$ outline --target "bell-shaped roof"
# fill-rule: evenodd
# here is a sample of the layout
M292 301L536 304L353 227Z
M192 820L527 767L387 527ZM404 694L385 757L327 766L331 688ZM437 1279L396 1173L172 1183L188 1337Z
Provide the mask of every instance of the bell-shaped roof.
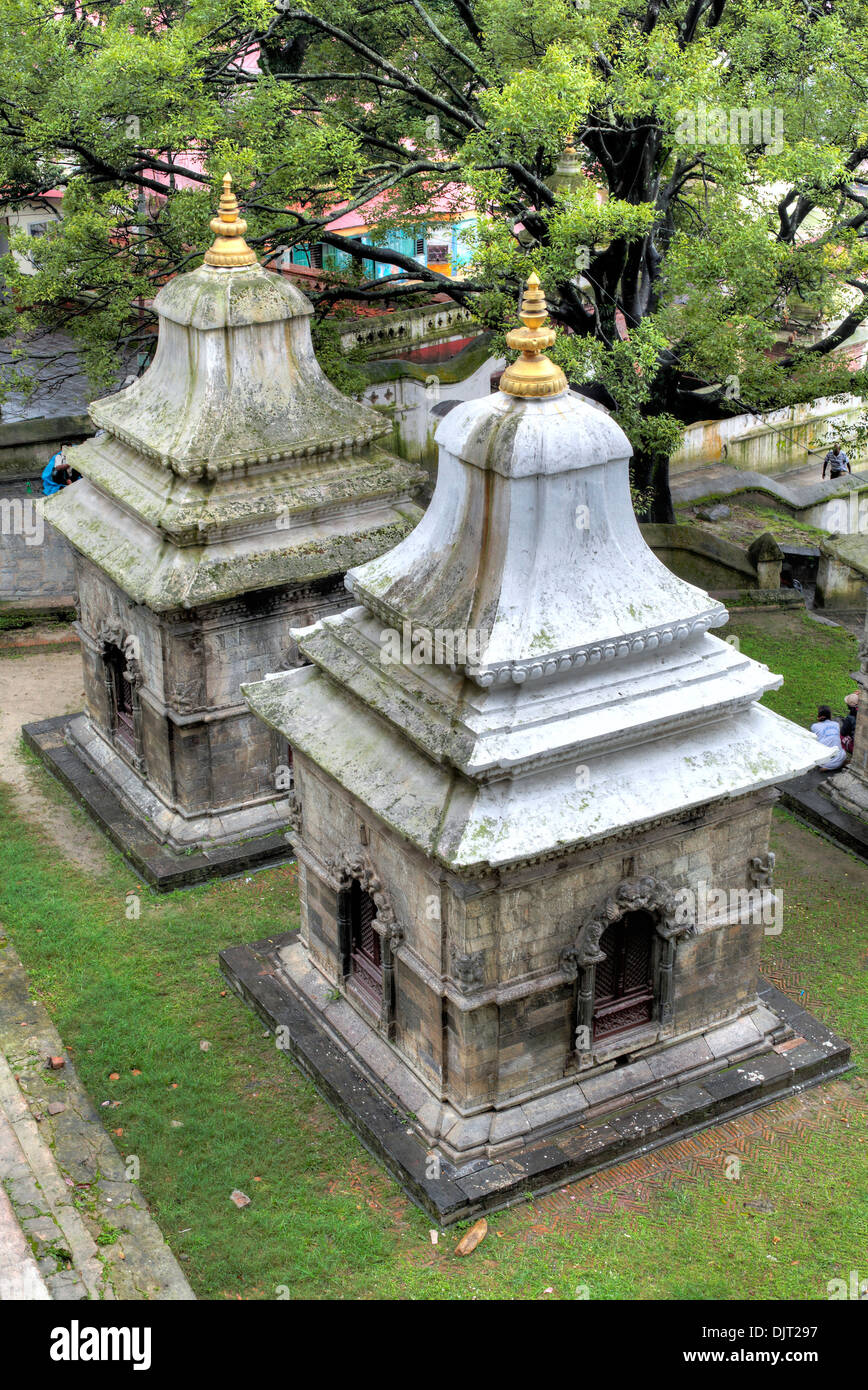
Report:
M211 475L238 467L361 447L390 429L389 422L369 407L344 398L323 374L312 349L309 323L312 307L303 294L283 277L263 269L242 237L246 228L226 174L219 216L211 221L216 239L198 270L173 278L156 296L153 306L161 322L157 351L149 370L126 389L91 404L90 413L97 426L159 461L181 477Z
M310 339L310 301L281 275L264 270L243 237L247 228L226 175L218 215L210 224L216 236L202 266L165 284L153 302L159 319L159 343L150 369L126 389L91 404L90 413L101 432L70 454L83 480L55 498L49 519L80 550L137 601L159 610L217 601L241 592L320 579L372 558L407 534L421 513L411 498L425 477L421 469L386 452L375 441L391 430L391 421L368 406L344 397L320 370Z
M452 868L505 863L561 850L709 800L740 795L805 772L819 760L816 739L755 702L781 679L709 633L728 619L723 605L671 573L646 545L634 516L629 481L630 444L615 421L569 391L560 371L542 352L553 338L534 276L521 314L526 325L507 339L523 353L505 374L497 394L456 407L438 427L439 463L436 491L421 524L399 545L345 577L361 606L295 635L316 671L272 678L243 692L254 710L401 833Z

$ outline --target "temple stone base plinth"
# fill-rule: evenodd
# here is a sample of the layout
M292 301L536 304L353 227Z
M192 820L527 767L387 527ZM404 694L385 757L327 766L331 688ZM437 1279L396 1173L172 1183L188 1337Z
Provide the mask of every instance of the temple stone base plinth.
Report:
M83 713L62 716L22 727L25 743L40 757L47 768L80 801L115 846L150 886L164 892L282 862L293 858L293 849L287 839L286 798L208 816L185 817L157 798L97 732Z
M294 932L221 952L221 968L230 985L278 1035L285 1050L392 1173L408 1195L442 1225L505 1206L531 1191L542 1191L663 1144L845 1071L849 1067L850 1046L793 1001L760 978L758 995L744 1013L690 1037L644 1046L638 1037L635 1052L615 1063L597 1065L527 1103L462 1115L439 1099L413 1072L313 966Z

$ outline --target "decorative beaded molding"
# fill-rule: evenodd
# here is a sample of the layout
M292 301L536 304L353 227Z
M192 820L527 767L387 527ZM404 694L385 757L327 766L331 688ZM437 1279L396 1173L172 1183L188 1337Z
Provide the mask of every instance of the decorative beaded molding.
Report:
M180 477L216 477L235 468L268 463L290 462L302 459L344 453L356 448L361 448L391 430L391 424L369 427L356 434L293 448L260 453L239 453L225 456L217 460L202 459L188 463L172 455L155 450L140 438L102 416L102 412L91 404L90 415L96 425L143 455L154 459Z
M555 653L544 658L528 658L517 662L488 666L463 666L464 674L482 688L511 681L516 684L597 663L623 659L683 641L696 634L727 623L727 613L721 604L693 618L671 623L628 637L614 639L608 642L589 644L569 652ZM364 589L355 578L348 575L345 583L350 592L381 621L400 631L405 617ZM433 631L434 624L413 626L413 634ZM458 671L459 665L450 663L450 669Z

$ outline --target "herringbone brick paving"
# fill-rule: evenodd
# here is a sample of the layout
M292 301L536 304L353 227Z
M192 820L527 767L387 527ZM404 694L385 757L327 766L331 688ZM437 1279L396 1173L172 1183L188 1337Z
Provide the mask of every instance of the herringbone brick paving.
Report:
M600 1172L535 1199L534 1206L537 1217L556 1222L558 1226L587 1224L598 1216L633 1211L653 1215L653 1201L666 1188L699 1181L701 1175L712 1175L727 1184L726 1169L733 1158L745 1160L760 1156L774 1168L797 1159L809 1134L853 1122L868 1123L868 1100L844 1078L834 1082L779 1101Z

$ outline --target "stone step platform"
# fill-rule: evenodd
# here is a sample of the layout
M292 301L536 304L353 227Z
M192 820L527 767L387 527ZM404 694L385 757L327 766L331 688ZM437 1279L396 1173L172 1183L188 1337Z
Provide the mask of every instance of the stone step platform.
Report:
M732 1051L673 1076L636 1081L648 1064L642 1061L590 1077L584 1087L594 1089L580 1122L553 1119L551 1126L538 1128L525 1145L460 1164L451 1163L423 1144L414 1129L413 1099L402 1078L394 1080L404 1096L376 1085L364 1062L366 1048L385 1046L353 1011L355 1030L328 1030L308 995L285 967L287 951L298 939L293 931L250 945L230 948L220 953L221 969L230 986L275 1031L281 1027L284 1050L346 1120L369 1151L386 1167L408 1196L442 1227L509 1205L533 1192L544 1192L609 1165L642 1155L661 1145L847 1071L850 1064L850 1045L771 985L760 980L760 1008L778 1021L769 1034L782 1040L760 1052L750 1044L733 1029ZM408 1070L398 1061L389 1080ZM339 1011L348 1008L342 999L330 1006ZM421 1099L425 1089L415 1081Z
M193 1300L195 1296L102 1123L43 1005L32 999L27 977L11 944L0 937L0 1300ZM56 1071L45 1065L49 1057L65 1059Z
M819 832L837 846L868 862L868 823L838 806L822 791L822 786L830 777L829 773L819 769L781 785L781 804L801 821Z
M52 1296L18 1219L4 1185L16 1170L26 1173L27 1163L16 1135L3 1110L0 1110L0 1302L17 1301L50 1301ZM55 1222L49 1218L47 1224L55 1240L62 1235Z
M157 891L170 891L221 877L228 877L286 862L294 856L284 832L260 836L228 846L215 846L190 854L175 854L150 833L144 823L130 813L115 794L96 776L65 740L66 725L81 715L64 715L22 726L24 742L84 808L142 879Z

